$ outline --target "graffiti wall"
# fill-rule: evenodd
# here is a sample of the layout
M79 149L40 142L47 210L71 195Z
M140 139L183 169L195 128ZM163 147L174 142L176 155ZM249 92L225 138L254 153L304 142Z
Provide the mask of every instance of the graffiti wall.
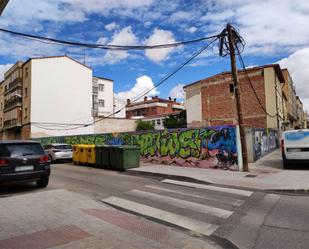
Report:
M50 137L38 139L43 145L51 143L84 144L109 145L128 145L139 146L141 150L141 157L143 161L191 167L212 168L218 168L234 170L238 170L237 163L236 131L234 126L221 126L219 127L213 127L189 129L166 130L143 132L121 133L98 134L74 136Z
M254 144L254 151L253 149L254 155L254 161L258 160L261 157L278 148L279 144L278 136L278 132L276 130L266 129L252 129L253 140Z

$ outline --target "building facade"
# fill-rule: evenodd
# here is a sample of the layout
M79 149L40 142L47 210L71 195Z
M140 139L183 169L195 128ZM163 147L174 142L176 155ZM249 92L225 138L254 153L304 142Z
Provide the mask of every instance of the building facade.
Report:
M93 77L93 87L92 96L93 102L92 113L94 117L107 116L113 116L114 108L114 99L113 84L114 84L113 80L99 77Z
M86 66L66 56L56 56L54 57L31 58L24 63L19 61L5 73L5 78L1 85L3 88L3 93L0 98L0 105L3 100L3 122L1 127L2 139L27 139L39 137L84 134L92 134L94 129L92 125L86 125L93 122L92 111L92 70Z
M165 99L155 96L150 99L146 98L145 96L143 101L135 102L131 103L130 99L127 100L126 111L126 116L127 118L138 117L146 117L162 115L168 115L172 114L176 112L180 112L181 110L185 110L185 108L182 104L177 102L176 99L168 98L170 99Z
M272 128L282 130L282 126L284 117L284 99L281 88L284 82L284 78L280 66L277 64L258 67L254 67L246 70L248 73L248 78L245 71L239 71L239 87L244 124L246 127L267 128ZM208 78L195 82L184 87L186 94L187 121L188 127L213 126L231 124L237 124L237 117L235 97L233 90L233 84L232 77L230 72L224 72Z
M294 83L292 78L287 69L283 69L282 72L285 80L284 86L283 84L282 90L285 95L287 99L286 106L286 117L284 122L285 126L285 130L295 129L298 118L296 102L296 92Z

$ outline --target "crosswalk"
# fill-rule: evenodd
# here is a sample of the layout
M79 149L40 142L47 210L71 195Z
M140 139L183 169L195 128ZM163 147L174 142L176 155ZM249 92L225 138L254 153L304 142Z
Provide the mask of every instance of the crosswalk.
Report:
M134 189L119 195L106 198L102 200L105 203L119 209L123 210L155 220L173 225L200 234L208 236L214 233L223 222L233 215L233 213L254 193L250 191L230 188L224 188L215 186L186 182L166 179L162 181L160 185L147 185L139 189Z

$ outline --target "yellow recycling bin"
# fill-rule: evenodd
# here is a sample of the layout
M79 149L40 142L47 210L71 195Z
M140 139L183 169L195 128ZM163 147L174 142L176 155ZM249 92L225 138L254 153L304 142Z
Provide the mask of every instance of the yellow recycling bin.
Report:
M87 156L87 162L88 164L92 164L95 165L96 161L96 154L95 145L86 145L85 148Z
M73 162L74 164L78 164L79 162L80 157L80 153L79 146L81 145L78 144L76 144L72 146L73 148L73 157L72 155Z
M79 151L79 163L82 164L87 164L88 162L87 147L89 145L84 144L80 144L78 147Z

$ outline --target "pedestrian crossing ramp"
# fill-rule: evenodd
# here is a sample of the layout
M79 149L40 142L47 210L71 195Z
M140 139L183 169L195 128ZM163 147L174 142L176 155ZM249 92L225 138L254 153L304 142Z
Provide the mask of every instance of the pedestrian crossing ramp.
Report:
M133 189L119 196L112 196L101 200L105 203L116 208L157 221L191 231L198 234L209 236L217 230L220 224L232 216L236 209L244 204L247 199L254 193L251 191L207 185L166 179L160 182L164 184L156 185L147 185L142 189Z

